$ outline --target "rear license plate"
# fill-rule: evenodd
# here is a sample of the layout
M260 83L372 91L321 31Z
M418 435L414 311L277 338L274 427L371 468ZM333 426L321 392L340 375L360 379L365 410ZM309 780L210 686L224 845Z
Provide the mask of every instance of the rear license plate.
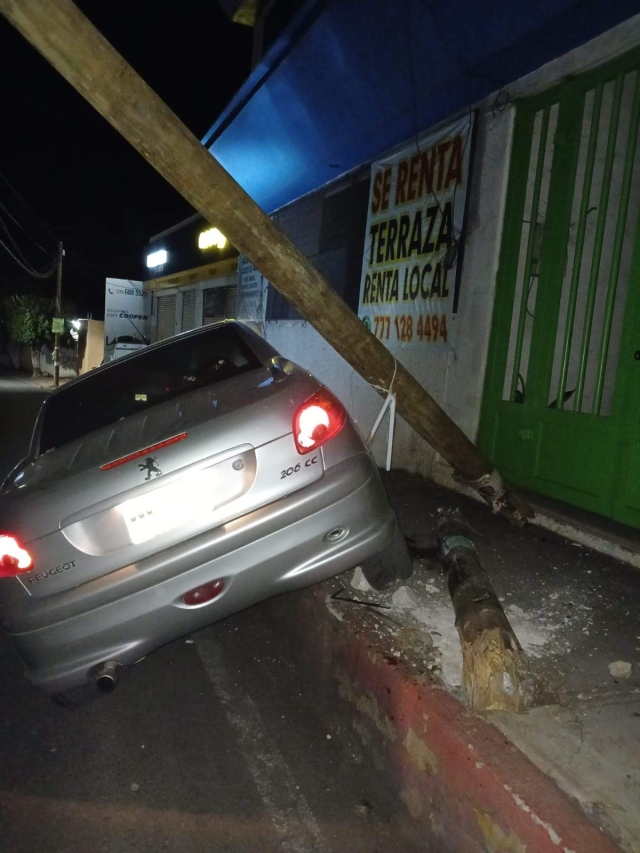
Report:
M241 477L233 484L228 482L223 472L216 472L213 468L201 471L136 498L120 504L118 508L125 522L128 534L133 544L139 544L211 512L217 507L243 491Z

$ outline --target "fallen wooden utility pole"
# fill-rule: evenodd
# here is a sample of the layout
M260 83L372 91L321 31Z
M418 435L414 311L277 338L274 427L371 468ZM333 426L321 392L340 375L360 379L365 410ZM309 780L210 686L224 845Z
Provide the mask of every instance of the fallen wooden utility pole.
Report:
M519 522L533 514L530 508L508 485L474 445L403 366L364 326L297 248L284 235L70 0L0 0L0 11L45 58L71 83L208 222L215 223L233 243L362 377L384 394L392 388L397 401L397 411L492 507Z
M448 570L448 586L454 608L463 657L463 688L472 709L480 711L501 710L521 712L525 710L526 660L520 644L506 616L489 578L481 563L467 525L459 513L448 513L441 518L438 525L438 540L441 556Z

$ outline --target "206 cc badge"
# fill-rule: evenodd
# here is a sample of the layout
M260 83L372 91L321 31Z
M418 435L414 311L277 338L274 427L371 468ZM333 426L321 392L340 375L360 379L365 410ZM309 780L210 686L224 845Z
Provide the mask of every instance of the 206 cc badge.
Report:
M157 457L148 456L143 463L139 463L138 466L141 472L147 471L145 481L151 480L153 473L156 477L161 476L162 472L158 465Z

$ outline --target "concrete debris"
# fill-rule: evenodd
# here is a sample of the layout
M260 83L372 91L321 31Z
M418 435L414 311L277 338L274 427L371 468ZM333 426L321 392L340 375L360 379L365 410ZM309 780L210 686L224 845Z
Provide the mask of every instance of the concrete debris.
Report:
M632 670L632 664L621 660L612 662L608 666L609 672L613 678L621 678L626 679L630 678Z
M362 568L359 566L354 569L351 586L355 589L361 592L370 592L374 590L369 584L363 574Z
M420 606L416 594L406 586L400 586L393 594L392 599L393 605L402 609L413 609Z

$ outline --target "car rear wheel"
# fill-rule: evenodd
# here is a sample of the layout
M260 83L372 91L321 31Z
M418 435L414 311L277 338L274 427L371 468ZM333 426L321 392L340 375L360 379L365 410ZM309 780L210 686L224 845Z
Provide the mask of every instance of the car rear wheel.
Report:
M388 588L400 580L407 580L412 576L413 570L412 559L404 535L398 525L393 538L385 549L376 555L362 562L361 567L365 578L371 587L380 591Z

